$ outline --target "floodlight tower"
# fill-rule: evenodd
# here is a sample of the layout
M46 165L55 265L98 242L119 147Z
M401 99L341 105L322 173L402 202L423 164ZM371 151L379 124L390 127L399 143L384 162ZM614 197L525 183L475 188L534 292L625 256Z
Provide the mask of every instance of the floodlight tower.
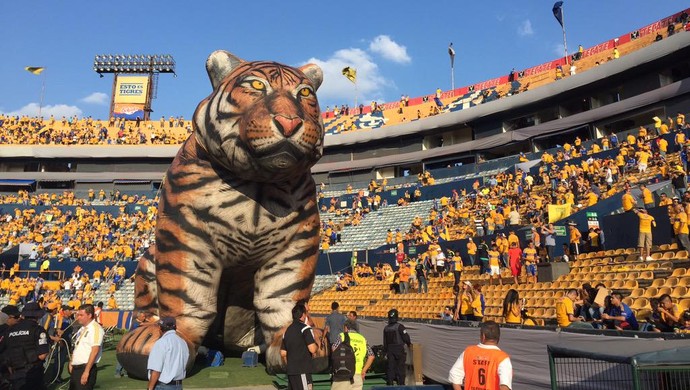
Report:
M151 101L157 97L158 74L163 73L172 73L176 78L176 62L171 54L157 55L148 55L138 54L134 55L112 54L95 55L93 69L102 78L104 73L113 73L114 75L109 116L130 119L137 119L150 120L151 106Z

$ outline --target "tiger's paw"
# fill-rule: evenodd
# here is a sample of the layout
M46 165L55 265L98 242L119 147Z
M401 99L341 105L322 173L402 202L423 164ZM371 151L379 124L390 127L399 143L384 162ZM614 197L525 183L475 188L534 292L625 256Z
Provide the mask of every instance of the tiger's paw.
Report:
M117 359L127 373L129 377L146 380L148 376L147 368L148 358L155 342L162 336L161 328L155 323L143 325L125 334L117 345L116 352ZM189 373L195 361L196 353L196 347L187 340L181 333L180 335L186 342L189 349L189 360L186 368Z
M266 368L267 372L271 374L282 373L286 372L286 368L283 362L282 358L280 354L280 344L271 343L266 350L266 356L265 354L266 364Z
M158 325L154 324L140 326L132 331L126 333L117 345L116 352L117 359L129 376L138 379L147 379L147 369L148 357L155 342L161 337L162 333Z

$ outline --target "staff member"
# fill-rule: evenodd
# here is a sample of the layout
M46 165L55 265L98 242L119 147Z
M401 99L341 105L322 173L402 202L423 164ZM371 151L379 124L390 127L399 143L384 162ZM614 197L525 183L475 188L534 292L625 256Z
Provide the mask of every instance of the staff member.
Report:
M500 329L497 323L493 321L488 321L480 324L480 343L475 346L470 346L465 349L453 366L450 371L448 379L452 384L454 390L467 389L491 389L510 390L512 386L512 365L509 355L498 348L500 336Z
M375 358L373 351L365 338L359 332L358 324L355 320L348 318L344 324L344 332L339 335L339 340L331 346L334 352L345 339L345 333L348 333L350 342L355 354L355 373L352 384L348 381L342 382L333 382L331 389L342 389L359 390L363 389L363 383L367 372L373 363Z
M24 307L21 313L21 318L18 322L7 329L5 335L0 342L0 354L6 358L12 370L10 379L12 389L45 389L43 374L43 363L49 352L48 336L45 329L36 322L45 314L37 302L29 302ZM13 315L17 314L12 310Z
M383 339L383 349L387 356L387 370L386 381L388 386L393 385L394 379L399 386L405 386L405 369L406 353L403 345L411 346L411 342L410 337L404 326L398 322L398 318L399 314L397 309L391 309L388 313L388 318L389 324L384 328Z
M288 326L283 337L280 353L283 361L286 365L286 371L288 378L288 388L294 390L307 390L312 389L312 380L313 364L312 359L317 350L317 346L313 336L311 327L306 324L308 317L305 305L298 303L292 310L292 316L293 320L292 324Z
M94 388L97 376L97 369L96 365L100 360L102 352L102 347L104 332L100 324L96 323L94 306L90 304L85 304L78 309L77 316L77 322L81 327L75 336L75 344L73 354L68 368L71 375L70 380L70 389L79 390L89 390Z
M149 378L148 387L149 390L176 389L182 389L182 381L186 376L186 366L189 356L189 349L185 341L176 333L176 320L172 317L164 317L159 320L158 324L163 334L154 344L150 353L147 366Z

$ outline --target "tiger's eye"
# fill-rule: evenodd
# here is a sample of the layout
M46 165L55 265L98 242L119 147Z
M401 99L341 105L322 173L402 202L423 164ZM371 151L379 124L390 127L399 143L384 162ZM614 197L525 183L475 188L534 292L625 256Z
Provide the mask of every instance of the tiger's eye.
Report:
M308 89L308 88L304 88L299 91L301 92L299 92L302 97L307 97L311 95L311 90Z
M265 88L265 84L262 82L258 80L252 80L251 85L254 89L259 90L264 90Z

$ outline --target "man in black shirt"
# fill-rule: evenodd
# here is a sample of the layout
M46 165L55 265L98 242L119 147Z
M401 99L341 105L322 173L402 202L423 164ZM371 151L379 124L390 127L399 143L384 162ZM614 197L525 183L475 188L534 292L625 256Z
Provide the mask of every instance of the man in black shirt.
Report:
M311 375L313 370L312 357L317 352L317 347L312 332L311 327L305 324L307 316L307 310L303 304L297 304L292 310L293 323L286 329L281 346L281 356L286 364L287 368L286 372L288 377L288 389L293 390L312 390L312 380Z
M43 374L43 363L49 351L48 337L46 331L36 321L43 316L44 312L36 302L30 302L25 305L21 314L22 319L6 331L5 336L0 343L0 354L7 359L12 369L12 374L10 380L14 389L26 389L36 390L45 389Z

